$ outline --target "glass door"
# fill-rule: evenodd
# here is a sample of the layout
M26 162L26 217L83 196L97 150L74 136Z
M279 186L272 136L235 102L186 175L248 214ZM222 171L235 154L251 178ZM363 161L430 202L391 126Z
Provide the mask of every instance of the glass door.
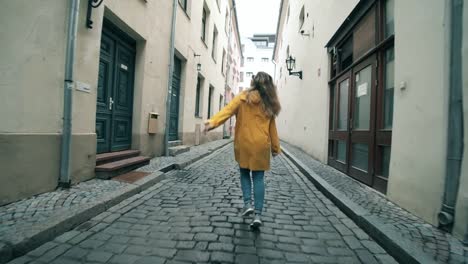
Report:
M346 73L336 81L335 85L331 90L331 95L330 110L331 116L329 141L330 155L329 162L332 166L345 173L347 173L348 169L349 147L348 149L349 141L349 119L351 87L350 73Z
M369 185L372 185L374 151L375 129L375 108L376 86L376 60L375 56L371 56L363 62L353 68L352 73L352 83L350 104L351 102L349 117L350 132L349 149L349 175Z

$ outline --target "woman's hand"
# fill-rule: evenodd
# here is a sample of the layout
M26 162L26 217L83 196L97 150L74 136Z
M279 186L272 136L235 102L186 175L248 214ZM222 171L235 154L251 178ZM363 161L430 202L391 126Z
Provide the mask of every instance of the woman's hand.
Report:
M204 134L205 134L209 131L213 129L214 129L214 128L209 121L205 121L204 126L205 124L204 130Z

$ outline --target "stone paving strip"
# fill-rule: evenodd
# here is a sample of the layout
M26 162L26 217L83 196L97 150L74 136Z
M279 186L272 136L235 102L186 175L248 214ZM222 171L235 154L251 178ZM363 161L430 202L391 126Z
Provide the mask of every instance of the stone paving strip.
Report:
M282 141L282 146L285 153L301 170L321 190L355 221L358 225L369 233L383 246L390 249L393 255L403 263L430 263L427 261L436 261L440 263L468 263L468 252L459 240L429 224L388 200L385 196L333 168L314 159L299 148Z
M77 227L21 257L14 260L9 264L29 263L68 264L88 263L129 264L237 263L242 264L308 263L371 263L390 264L397 263L392 257L315 187L284 154L273 159L271 171L266 172L266 202L263 217L264 225L257 231L253 231L248 227L252 219L239 217L242 205L238 166L233 157L233 147L230 145L181 170L168 172L165 179L144 191L125 200Z
M118 181L93 179L73 186L69 189L59 189L0 207L0 263L5 263L15 257L20 256L91 218L129 197L138 193L157 183L165 177L163 172L182 168L212 153L233 140L223 139L192 147L190 151L175 157L157 157L151 160L150 165L141 169L152 174L132 184Z

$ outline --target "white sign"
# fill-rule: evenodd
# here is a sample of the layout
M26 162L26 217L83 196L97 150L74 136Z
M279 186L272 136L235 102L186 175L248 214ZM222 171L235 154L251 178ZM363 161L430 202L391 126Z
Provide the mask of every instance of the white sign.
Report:
M128 70L128 66L127 65L121 64L121 68L127 71Z
M92 92L91 91L91 86L89 84L80 82L76 81L78 82L75 82L76 88L76 90L88 93Z
M364 83L358 86L357 94L357 97L359 97L367 95L368 85L368 83Z

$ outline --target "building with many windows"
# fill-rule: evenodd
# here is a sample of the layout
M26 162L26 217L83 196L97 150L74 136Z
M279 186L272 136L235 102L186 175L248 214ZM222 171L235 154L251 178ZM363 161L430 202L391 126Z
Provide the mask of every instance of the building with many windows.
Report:
M263 71L269 74L273 77L275 72L274 70L275 66L272 61L273 49L275 45L276 37L274 34L254 34L254 36L249 38L243 38L242 42L243 56L241 61L240 84L240 88L244 90L250 88L250 81L253 75L259 71Z
M234 1L225 0L130 1L110 0L100 1L50 0L35 2L20 0L2 3L0 10L1 37L0 66L1 71L0 92L0 165L2 172L0 179L0 205L54 189L59 185L73 184L96 177L109 178L122 171L146 164L151 157L165 154L166 115L170 113L168 137L172 145L184 144L191 145L222 137L222 128L203 136L200 132L203 121L220 109L224 103L228 60L231 65L240 65L240 56L228 49L229 37L238 38L238 28ZM170 59L173 5L177 9L175 19L175 56ZM169 87L171 86L170 105L167 109ZM237 83L228 82L233 92ZM168 78L172 59L173 75Z
M321 162L327 164L386 195L390 200L435 225L442 225L441 218L453 219L446 227L460 238L467 233L468 211L468 158L459 151L464 144L460 137L468 138L467 69L468 54L467 27L463 28L463 49L451 49L450 43L459 41L451 35L451 1L426 0L423 5L417 1L371 0L338 1L282 0L277 32L277 42L273 57L276 63L276 81L283 110L277 121L281 139L300 147ZM295 58L295 72L302 71L302 79L289 74L286 62L288 58ZM463 98L450 99L452 87L459 90L463 89ZM465 113L452 114L454 100L464 103L457 109ZM468 4L463 7L464 26L468 15ZM463 65L450 66L461 57Z
M232 93L237 90L238 67L240 63L239 38L235 1L207 0L179 0L178 18L176 29L176 65L180 64L180 75L174 79L181 82L176 86L173 92L173 98L177 98L180 103L178 107L174 106L171 116L171 126L170 130L171 140L179 140L185 145L196 145L210 140L223 138L223 127L219 128L205 135L201 133L204 121L208 119L223 107L227 99L232 98Z

